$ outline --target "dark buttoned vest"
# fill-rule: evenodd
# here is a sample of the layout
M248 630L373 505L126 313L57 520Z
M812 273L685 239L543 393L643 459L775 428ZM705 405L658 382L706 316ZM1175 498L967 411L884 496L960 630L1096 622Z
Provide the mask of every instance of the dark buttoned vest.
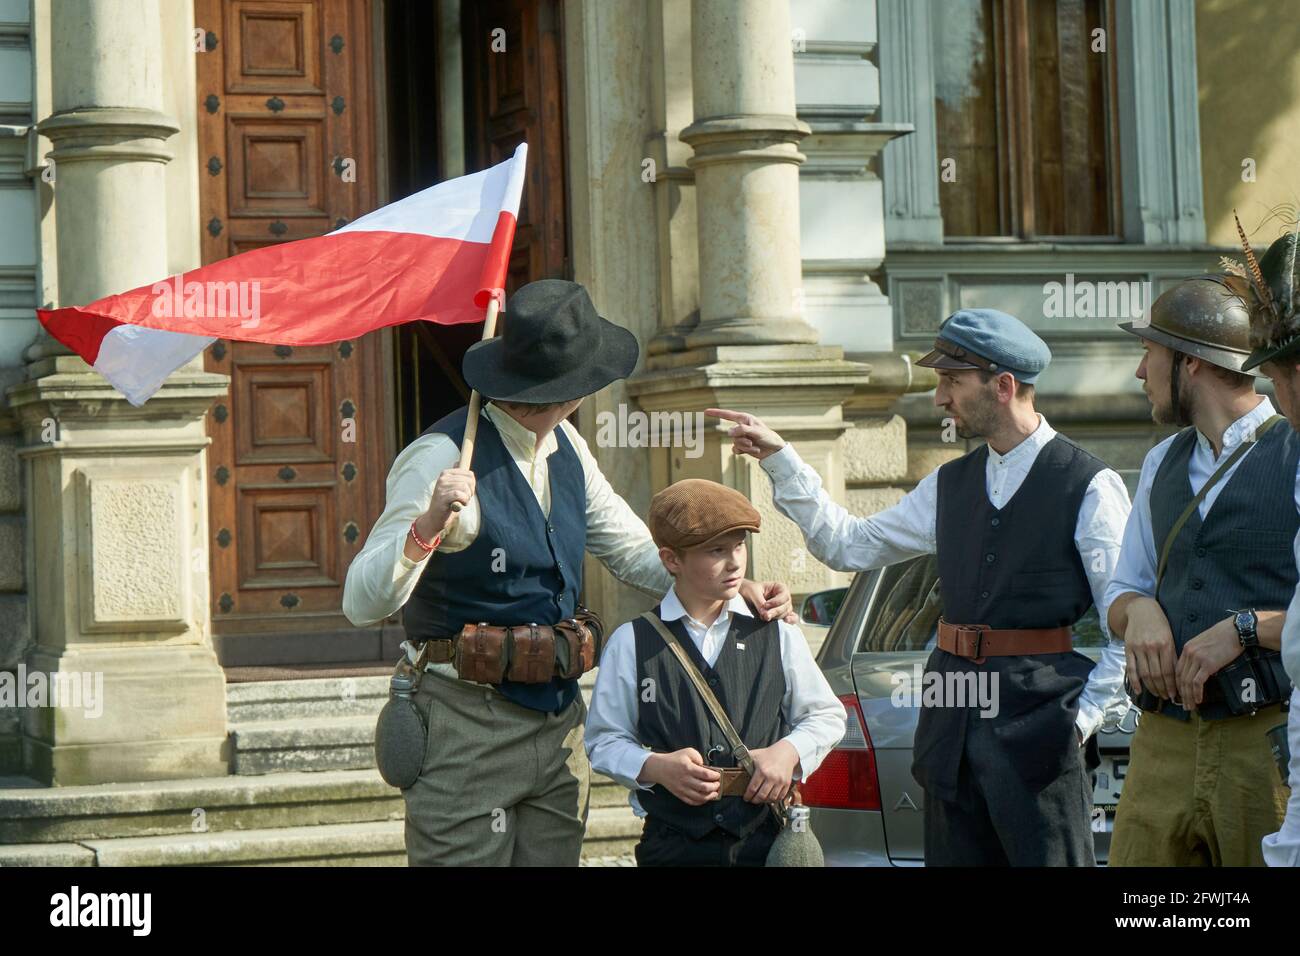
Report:
M475 473L480 522L476 540L461 552L432 554L402 614L407 637L418 640L457 634L465 623L484 621L496 625L554 624L573 615L581 588L586 537L586 493L582 462L559 426L554 431L558 447L547 459L551 509L548 518L485 411L480 416L471 470ZM570 705L578 693L578 681L555 679L546 684L526 684L508 681L496 685L502 694L523 707L556 713ZM424 432L447 434L459 447L463 440L468 408L461 408L436 423Z

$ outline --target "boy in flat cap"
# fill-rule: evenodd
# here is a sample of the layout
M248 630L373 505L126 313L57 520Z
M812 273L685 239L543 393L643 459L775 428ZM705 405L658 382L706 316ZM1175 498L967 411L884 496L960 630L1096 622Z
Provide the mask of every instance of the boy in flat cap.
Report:
M810 553L835 570L857 571L881 567L927 553L936 553L943 614L925 678L943 687L992 683L1000 703L996 713L982 713L974 700L954 700L921 709L915 734L912 773L925 790L924 852L926 865L1094 865L1089 764L1097 759L1095 744L1084 746L1099 727L1124 715L1124 646L1111 637L1098 663L1073 649L1072 627L1095 602L1105 629L1104 594L1117 558L1131 503L1118 473L1053 429L1033 405L1033 384L1051 359L1047 345L1018 319L994 309L957 311L941 325L934 349L917 363L938 370L935 404L946 411L961 438L983 437L987 443L931 472L895 506L867 518L850 515L822 490L820 478L773 429L746 413L712 408L707 413L733 421L733 451L756 457L773 482L776 507L800 526Z
M644 523L608 483L582 437L567 419L588 395L632 372L639 349L633 334L598 315L584 287L574 282L549 279L526 284L512 295L503 334L474 344L463 359L464 379L484 397L471 469L457 467L469 411L464 406L435 423L397 457L387 481L387 506L347 572L343 611L356 626L380 622L400 609L420 680L414 702L427 728L423 764L415 781L405 788L407 861L412 865L578 865L585 827L589 776L582 738L585 709L577 678L599 655L579 605L585 552L595 557L618 579L649 594L661 594L669 581ZM746 581L741 589L765 618L789 613L788 588Z
M761 866L779 829L767 804L783 802L794 782L810 775L844 734L846 712L815 663L801 631L783 620L759 621L737 593L747 565L746 533L760 531L760 515L740 492L710 481L686 478L659 492L652 501L648 524L661 559L674 582L652 613L665 625L701 673L752 757L754 777L738 767L726 738L679 660L651 621L639 617L615 630L604 652L586 725L586 746L592 767L629 787L632 810L646 821L635 853L638 865Z

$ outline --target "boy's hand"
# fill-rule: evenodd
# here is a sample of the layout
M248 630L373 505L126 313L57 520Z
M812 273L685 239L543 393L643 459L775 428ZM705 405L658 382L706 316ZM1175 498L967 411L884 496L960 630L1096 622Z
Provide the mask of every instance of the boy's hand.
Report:
M770 747L749 751L756 767L751 782L744 796L745 801L752 803L776 803L785 799L791 789L794 770L799 762L799 753L787 740L781 740Z
M720 775L715 769L707 767L698 751L693 748L686 748L667 754L653 753L646 760L638 777L638 782L663 785L674 795L689 805L698 806L708 802L720 799Z
M705 410L706 415L720 418L738 423L727 432L733 439L733 453L738 454L749 454L760 461L784 447L785 442L775 431L751 414L727 409L710 408Z
M792 596L787 586L782 582L767 582L759 583L745 578L740 585L739 593L758 614L761 620L769 621L779 617L790 624L797 624L799 619L792 606Z

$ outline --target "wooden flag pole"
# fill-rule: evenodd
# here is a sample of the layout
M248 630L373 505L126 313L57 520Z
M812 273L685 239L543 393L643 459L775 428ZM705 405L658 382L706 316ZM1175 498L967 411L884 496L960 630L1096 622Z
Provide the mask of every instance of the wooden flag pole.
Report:
M468 469L471 465L481 404L480 394L474 389L470 396L466 425L461 447L459 468ZM487 305L482 341L494 337L500 302L499 298L494 295ZM451 505L452 512L459 512L463 506L459 501L453 501Z

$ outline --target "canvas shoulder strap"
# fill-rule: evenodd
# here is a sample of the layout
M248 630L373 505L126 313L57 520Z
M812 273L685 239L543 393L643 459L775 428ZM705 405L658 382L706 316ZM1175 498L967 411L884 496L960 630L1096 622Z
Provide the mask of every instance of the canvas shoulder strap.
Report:
M721 704L711 690L703 676L678 639L656 614L646 611L641 616L655 628L683 668L730 745L733 758L752 778L755 767L753 759ZM779 823L784 824L784 816L776 806L768 804Z
M1208 493L1241 458L1257 440L1283 417L1275 414L1260 425L1256 430L1254 438L1248 441L1243 441L1210 477L1173 524L1163 543L1160 554L1156 579L1156 593L1164 575L1173 544L1184 525Z

